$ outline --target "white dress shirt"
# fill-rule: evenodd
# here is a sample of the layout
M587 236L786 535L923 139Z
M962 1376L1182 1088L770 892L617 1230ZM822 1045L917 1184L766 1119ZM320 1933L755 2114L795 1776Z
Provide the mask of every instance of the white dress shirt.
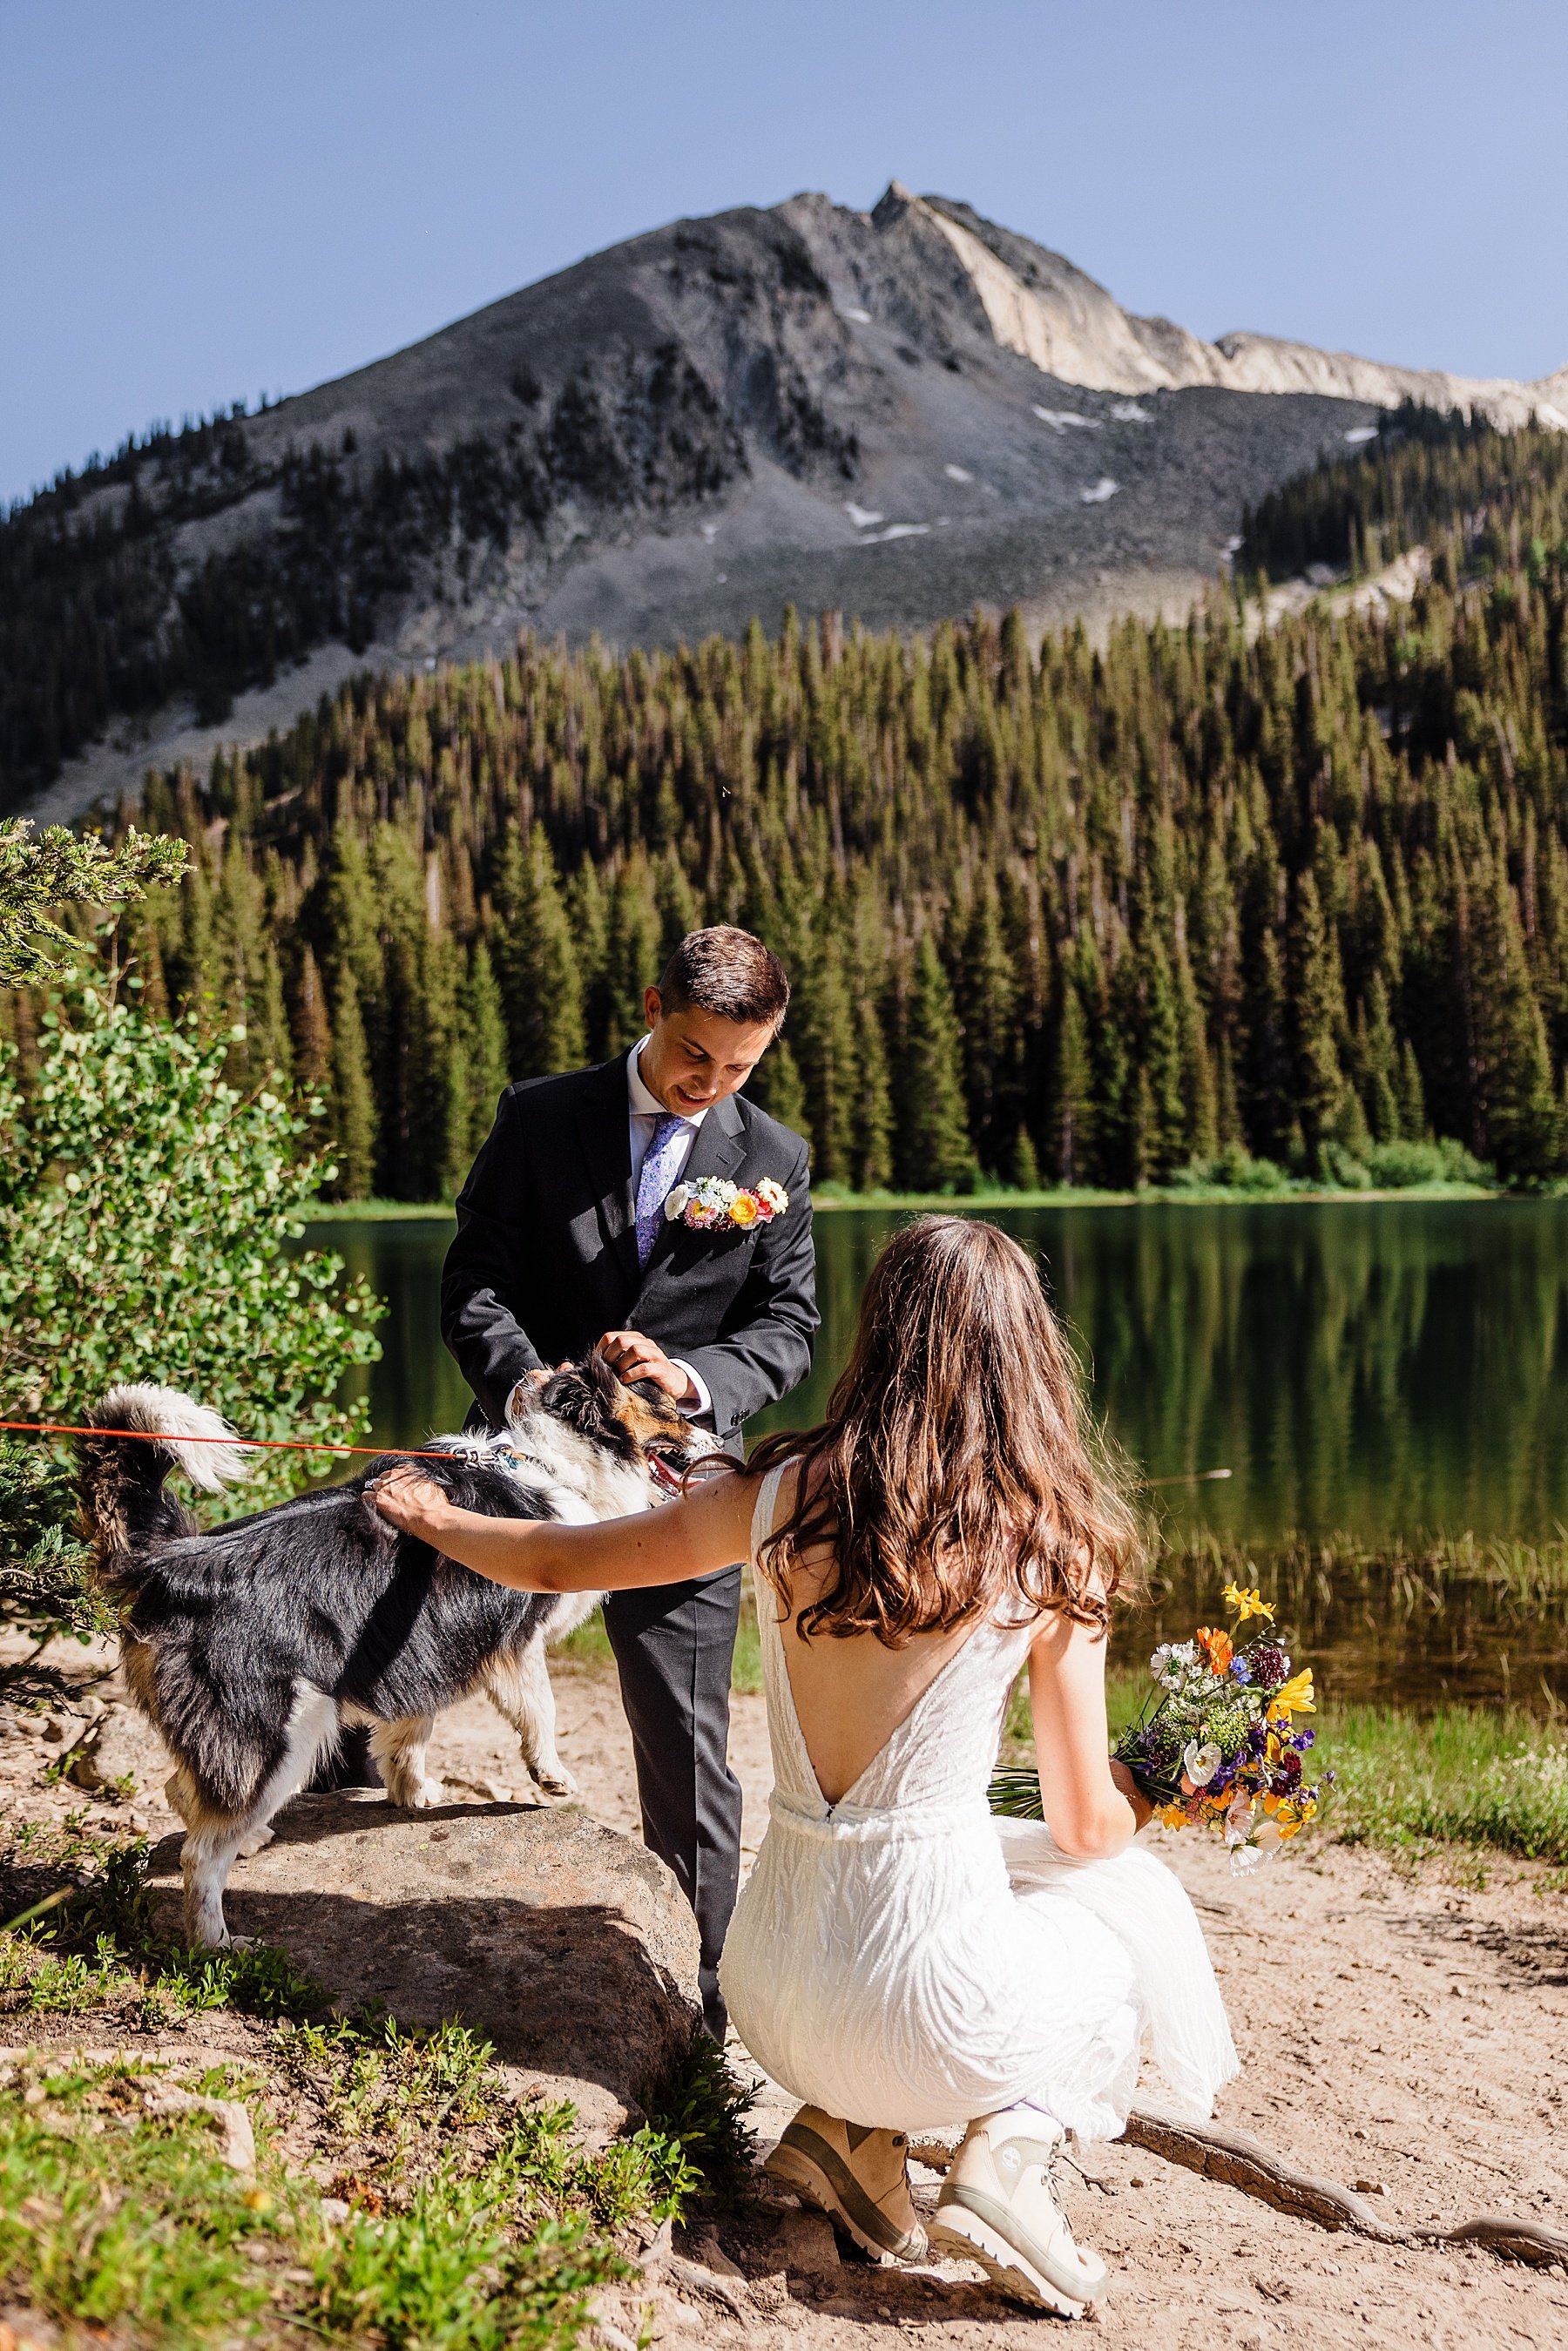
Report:
M706 1110L689 1115L667 1112L643 1080L639 1064L648 1037L644 1034L628 1052L627 1076L631 1181L633 1212L642 1166L651 1145L657 1120L669 1115L679 1116L684 1132L680 1155L672 1178L671 1189L682 1179ZM698 1419L711 1416L711 1396L703 1379L693 1366L680 1359L671 1359L688 1377L696 1392L696 1400L679 1406L690 1418Z

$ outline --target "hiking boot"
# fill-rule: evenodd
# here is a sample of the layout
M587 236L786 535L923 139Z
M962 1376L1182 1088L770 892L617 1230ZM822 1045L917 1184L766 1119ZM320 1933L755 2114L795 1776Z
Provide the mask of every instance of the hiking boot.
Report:
M1083 2304L1105 2293L1110 2275L1097 2255L1078 2248L1052 2191L1049 2165L1064 2139L1062 2131L1036 2107L1016 2106L972 2122L944 2181L930 2234L932 2252L979 2262L1002 2292L1060 2316L1081 2316Z
M912 2202L907 2177L905 2134L851 2125L809 2104L800 2109L764 2166L767 2176L822 2212L875 2260L919 2261L925 2257L927 2239Z

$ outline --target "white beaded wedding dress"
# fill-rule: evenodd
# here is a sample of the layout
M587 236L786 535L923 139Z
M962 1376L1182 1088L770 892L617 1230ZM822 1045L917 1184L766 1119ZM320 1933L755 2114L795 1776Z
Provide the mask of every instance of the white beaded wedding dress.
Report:
M758 1615L775 1779L769 1827L728 1933L719 1979L737 2032L758 2064L792 2095L860 2126L905 2130L948 2128L1019 2102L1036 2105L1083 2141L1114 2138L1124 2128L1143 2061L1158 2069L1160 2104L1192 2119L1208 2115L1217 2090L1239 2071L1234 2045L1198 1923L1186 1892L1165 1865L1138 1846L1107 1861L1074 1862L1059 1853L1044 1825L992 1817L986 1802L1006 1705L1035 1628L985 1622L964 1640L844 1797L831 1805L821 1795L795 1711L776 1602L758 1575ZM772 1528L783 1464L763 1481L753 1519L751 1558Z

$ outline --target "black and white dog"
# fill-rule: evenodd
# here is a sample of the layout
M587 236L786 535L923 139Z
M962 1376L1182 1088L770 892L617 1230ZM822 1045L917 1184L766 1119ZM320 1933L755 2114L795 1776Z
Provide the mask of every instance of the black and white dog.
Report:
M372 1724L371 1749L392 1803L419 1808L441 1802L442 1790L425 1777L424 1749L438 1713L484 1689L518 1734L522 1760L540 1788L557 1795L575 1792L555 1748L555 1709L544 1650L591 1614L600 1594L525 1594L482 1579L381 1518L364 1489L401 1457L382 1456L345 1484L312 1492L204 1533L164 1486L173 1467L209 1493L245 1476L246 1455L217 1441L234 1434L217 1415L172 1388L129 1384L114 1387L87 1418L105 1434L82 1439L81 1504L98 1573L127 1603L123 1669L129 1690L177 1760L167 1794L187 1827L182 1855L187 1936L193 1945L226 1945L223 1895L234 1861L269 1842L271 1817L310 1777L345 1720ZM594 1354L538 1386L520 1382L509 1400L505 1433L433 1439L451 1458L423 1458L419 1467L462 1507L486 1515L581 1523L648 1509L710 1445L653 1384L625 1384ZM107 1434L115 1429L164 1432L162 1444Z

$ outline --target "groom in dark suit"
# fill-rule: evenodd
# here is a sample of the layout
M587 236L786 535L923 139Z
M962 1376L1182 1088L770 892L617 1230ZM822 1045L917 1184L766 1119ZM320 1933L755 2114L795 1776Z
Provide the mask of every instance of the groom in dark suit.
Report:
M687 935L644 1002L649 1031L629 1052L596 1068L510 1085L457 1202L458 1233L446 1257L442 1287L442 1332L478 1403L477 1418L498 1427L517 1381L597 1346L623 1378L653 1380L737 1458L745 1419L795 1388L809 1372L817 1316L806 1145L738 1093L783 1022L789 988L779 961L752 935L725 925ZM742 1587L739 1565L678 1586L612 1594L603 1610L633 1739L644 1839L675 1873L699 1922L702 1991L708 2027L721 2040L726 2022L716 1970L737 1889L741 1796L727 1762L729 1680ZM694 1227L665 1213L670 1193L709 1176L750 1191L768 1178L789 1197L774 1220Z

